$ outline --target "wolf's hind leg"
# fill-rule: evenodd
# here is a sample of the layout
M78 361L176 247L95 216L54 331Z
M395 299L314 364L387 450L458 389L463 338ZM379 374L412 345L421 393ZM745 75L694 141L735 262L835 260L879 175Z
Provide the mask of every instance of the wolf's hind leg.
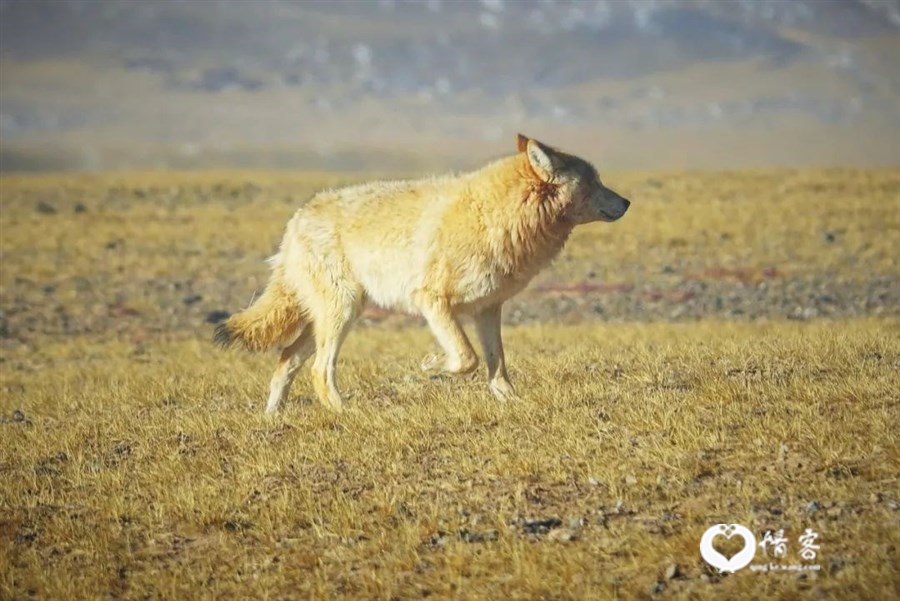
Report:
M445 373L454 374L464 374L472 372L477 366L478 359L464 331L456 318L452 313L447 302L420 293L416 300L418 308L422 313L446 355L442 369ZM425 371L437 366L440 360L436 357L427 357L422 363L422 367Z
M489 387L493 395L499 400L512 400L517 398L515 391L509 380L505 364L505 359L501 334L501 307L498 305L484 310L475 316L477 333L483 349L484 358L488 368Z
M349 330L360 311L362 303L354 301L343 306L341 311L330 311L329 314L317 317L315 324L316 356L312 369L312 379L314 388L318 397L325 407L335 412L339 413L343 411L343 404L342 397L337 386L336 365L341 346Z
M292 383L300 367L314 352L315 347L311 325L304 326L296 340L282 351L278 364L270 383L270 391L266 407L266 413L271 414L277 411L280 405L287 397Z

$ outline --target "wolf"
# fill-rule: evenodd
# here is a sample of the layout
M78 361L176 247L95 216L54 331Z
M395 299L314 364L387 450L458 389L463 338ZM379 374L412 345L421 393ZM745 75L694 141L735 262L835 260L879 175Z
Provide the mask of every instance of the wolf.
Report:
M575 226L597 221L615 222L625 214L631 202L604 185L591 163L519 134L516 154L495 161L473 172L419 180L375 182L320 192L303 204L288 222L278 253L270 259L271 275L265 290L248 308L229 317L216 328L215 341L224 347L238 343L255 352L275 347L283 349L269 387L266 413L277 412L302 364L315 353L310 375L317 398L330 410L341 413L344 403L337 384L337 362L340 349L350 328L367 303L424 317L443 352L425 357L421 369L454 375L468 374L477 368L478 358L460 323L463 316L473 316L487 369L489 389L498 400L517 398L507 371L501 334L501 309L504 302L525 288L529 281L559 253Z

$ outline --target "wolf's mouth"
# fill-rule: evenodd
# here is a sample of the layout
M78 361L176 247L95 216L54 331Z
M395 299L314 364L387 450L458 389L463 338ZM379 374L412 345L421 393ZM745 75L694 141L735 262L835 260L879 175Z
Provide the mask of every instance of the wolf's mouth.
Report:
M601 210L599 211L605 221L615 221L619 219L624 216L628 209L630 205L630 200L622 199L623 204L623 208L618 212L614 214Z

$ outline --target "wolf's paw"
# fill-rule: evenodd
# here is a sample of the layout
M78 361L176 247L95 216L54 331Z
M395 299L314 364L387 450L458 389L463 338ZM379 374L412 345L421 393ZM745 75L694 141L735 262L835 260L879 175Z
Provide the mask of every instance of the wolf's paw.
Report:
M337 390L327 385L324 378L314 372L313 377L313 386L316 396L325 408L335 413L341 413L343 409L342 397Z
M433 353L424 357L421 362L420 365L421 370L426 372L440 369L444 363L444 358L441 356Z
M496 399L501 402L518 401L519 398L511 384L507 381L503 380L497 380L490 382L489 387L491 392Z
M456 375L466 375L471 374L478 368L478 357L472 353L458 358L457 360L445 366L445 372Z
M322 403L325 408L334 413L339 414L344 413L344 406L341 398L335 398L327 397L322 399Z

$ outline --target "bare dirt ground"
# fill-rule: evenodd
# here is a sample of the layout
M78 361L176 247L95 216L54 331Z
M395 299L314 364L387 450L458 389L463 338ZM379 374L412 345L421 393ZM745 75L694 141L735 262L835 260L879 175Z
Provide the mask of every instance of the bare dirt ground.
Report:
M336 418L311 401L310 385L300 377L285 413L271 420L261 414L272 357L216 350L209 342L213 321L246 304L268 275L263 260L275 250L288 215L315 189L365 176L242 173L5 177L0 180L0 565L0 598L183 598L208 597L487 598L892 598L898 596L898 395L900 384L900 271L895 254L900 222L900 173L895 170L611 174L604 180L634 201L625 220L582 228L556 262L506 309L508 355L522 401L498 405L486 392L482 374L460 380L430 379L414 367L433 343L417 319L371 309L350 337L341 367L350 411ZM718 522L743 523L760 539L766 530L784 529L792 546L786 563L801 564L796 539L808 527L820 533L819 571L721 574L699 558L701 532Z

